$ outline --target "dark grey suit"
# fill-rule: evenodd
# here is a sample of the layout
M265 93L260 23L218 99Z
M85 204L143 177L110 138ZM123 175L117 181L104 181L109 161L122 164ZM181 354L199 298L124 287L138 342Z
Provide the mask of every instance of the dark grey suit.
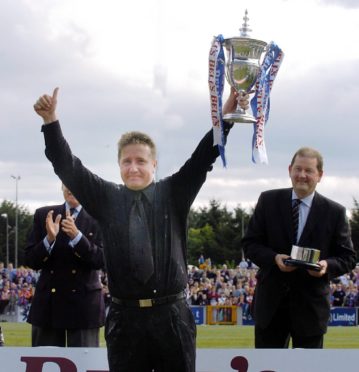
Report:
M281 272L275 263L274 259L277 253L290 255L292 244L293 230L291 212L291 202L292 188L264 191L260 196L253 215L250 220L248 229L242 241L246 257L250 259L259 266L253 311L256 327L263 329L269 327L279 311L285 310L291 333L299 336L308 337L322 335L326 332L330 309L329 296L329 280L351 270L355 265L356 259L350 235L349 225L346 216L346 212L344 207L316 192L305 227L298 243L299 246L314 248L321 250L320 259L328 261L328 272L321 278L313 277L305 269L298 269L289 273Z

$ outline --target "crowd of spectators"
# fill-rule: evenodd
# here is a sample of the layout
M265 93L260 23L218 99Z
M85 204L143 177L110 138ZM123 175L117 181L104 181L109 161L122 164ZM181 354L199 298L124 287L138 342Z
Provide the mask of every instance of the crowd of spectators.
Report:
M189 265L188 273L187 300L190 305L203 306L214 305L231 306L241 306L243 318L250 318L250 307L252 303L256 282L257 267L248 260L243 260L234 268L228 268L225 263L219 267L212 265L211 260L202 256L198 259L198 266ZM39 273L31 269L22 266L14 268L12 262L5 267L3 262L0 262L0 314L15 315L18 307L22 320L26 320L34 293ZM332 307L359 307L359 264L354 270L333 280L330 285L331 290L330 299ZM107 285L106 273L101 273L101 279L106 307L108 307L111 301Z
M22 321L26 321L27 317L40 273L27 267L21 266L16 269L14 268L12 263L9 263L6 268L3 262L0 261L0 315L3 314L13 316L17 315L20 310L20 316ZM110 297L107 282L107 277L105 273L101 271L99 280L101 281L102 285L106 308L108 308L111 300Z
M258 268L248 260L243 259L236 268L229 269L225 263L220 267L212 266L210 258L206 259L201 255L198 261L198 266L189 266L188 294L187 298L189 305L198 305L202 306L211 305L238 306L242 308L243 317L250 317L249 313L253 298L256 282L256 275ZM331 307L359 307L359 264L354 270L333 280L330 285L331 290L330 295Z
M210 259L205 259L201 256L198 262L199 266L190 266L188 276L187 300L190 305L205 306L209 305L214 306L218 305L227 306L240 306L242 309L243 318L250 318L249 312L251 304L253 300L254 291L256 284L256 279L257 267L248 260L243 260L235 269L229 268L224 264L219 268L212 266Z
M9 263L5 268L3 262L0 262L0 314L12 315L16 315L17 306L19 307L23 320L26 320L28 312L34 292L38 276L38 273L28 268L21 266L17 268L14 268L12 263Z

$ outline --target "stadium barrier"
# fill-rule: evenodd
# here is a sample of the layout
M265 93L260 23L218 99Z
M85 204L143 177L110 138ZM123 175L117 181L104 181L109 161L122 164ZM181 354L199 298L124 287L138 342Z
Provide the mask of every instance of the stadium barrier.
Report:
M208 306L206 307L207 313L207 324L212 325L233 325L237 324L237 313L238 307L234 306Z
M246 309L244 313L242 307L234 306L222 306L218 305L216 306L191 306L192 311L197 325L207 324L210 325L254 325L254 321ZM340 307L333 307L330 312L330 318L328 324L330 326L358 326L358 308Z
M293 349L285 350L263 349L259 350L249 349L197 349L196 372L300 372L336 372L340 371L351 372L357 372L358 351L353 349L325 349L321 350L305 349ZM35 348L3 347L0 350L0 372L10 371L23 372L109 372L108 368L106 348L62 348L40 347Z
M254 325L254 322L247 310L244 313L242 307L234 306L224 306L218 305L216 306L191 306L192 311L197 325L207 324L210 325ZM333 307L330 312L329 326L356 326L359 324L358 315L358 308L338 307ZM0 322L26 322L26 317L21 307L17 306L14 313L9 314L5 312L0 315Z
M24 313L24 309L20 306L16 305L14 311L10 312L6 310L8 310L7 306L4 310L3 313L0 313L0 322L25 322L27 317Z

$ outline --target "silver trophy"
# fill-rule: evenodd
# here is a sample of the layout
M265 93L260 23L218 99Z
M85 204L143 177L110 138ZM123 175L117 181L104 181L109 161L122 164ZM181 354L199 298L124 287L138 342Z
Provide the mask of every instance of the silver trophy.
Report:
M320 250L306 247L300 247L293 244L290 257L291 258L283 260L285 264L290 266L301 267L309 270L320 271L321 267L318 263L320 256Z
M224 39L223 43L226 50L226 63L225 68L227 81L238 93L243 92L250 93L251 90L256 82L260 68L261 58L266 47L267 43L263 41L249 38L249 33L250 31L248 23L248 11L246 10L243 18L244 22L240 31L241 32L240 36ZM223 120L231 122L242 123L256 123L256 118L247 112L238 105L235 112L224 115Z

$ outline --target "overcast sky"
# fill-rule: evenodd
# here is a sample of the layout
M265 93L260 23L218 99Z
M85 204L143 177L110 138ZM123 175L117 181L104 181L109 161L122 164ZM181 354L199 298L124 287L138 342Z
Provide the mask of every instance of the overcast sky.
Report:
M289 186L288 165L294 152L303 145L317 148L324 156L324 176L317 190L349 208L353 208L353 197L359 199L358 153L359 81L359 3L355 0L237 0L207 1L135 0L0 0L0 126L0 199L15 200L15 181L10 175L20 176L18 199L32 211L37 207L62 201L60 183L45 156L40 118L33 111L32 105L41 94L52 93L54 87L59 86L58 113L64 133L74 153L93 171L107 180L121 183L116 158L117 140L124 131L139 130L150 133L158 145L159 163L157 178L162 178L177 170L190 155L205 132L211 128L208 87L208 54L213 35L222 34L226 37L238 36L245 9L249 12L251 36L268 42L275 41L286 54L274 84L271 96L271 111L265 134L269 165L256 165L251 162L252 125L236 124L231 131L227 146L228 168L224 169L219 159L196 200L195 206L206 205L214 198L231 208L239 204L244 207L253 206L262 190Z

